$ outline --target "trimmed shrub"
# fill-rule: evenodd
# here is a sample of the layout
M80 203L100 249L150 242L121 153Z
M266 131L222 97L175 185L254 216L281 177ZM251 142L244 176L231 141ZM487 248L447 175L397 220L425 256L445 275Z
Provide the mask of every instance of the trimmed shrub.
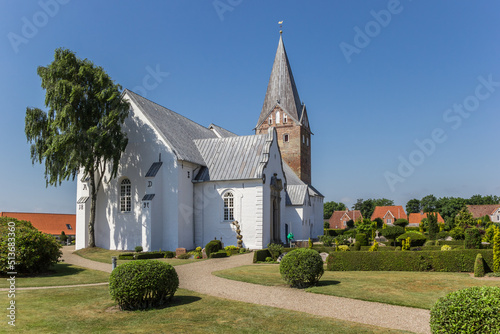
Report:
M344 231L343 229L324 229L324 235L327 236L336 237L334 236L342 235Z
M143 247L141 246L136 246L135 248L135 252L138 252L139 253L143 251Z
M283 252L284 247L281 245L272 243L267 245L269 251L274 261L278 260L277 259Z
M176 253L172 251L167 251L163 252L164 254L164 258L174 258L176 255Z
M402 219L397 219L394 223L395 226L400 226L404 228L409 224L409 223L407 219L400 218Z
M427 239L426 238L422 233L413 231L410 231L398 236L396 240L400 241L405 240L410 237L410 246L413 247L423 246L425 243Z
M218 251L210 254L210 258L223 258L228 256L226 251L224 250L220 250Z
M368 251L371 252L378 251L379 247L379 245L377 241L374 241L373 245L372 245Z
M396 238L406 232L404 230L402 227L398 226L389 226L384 229L381 230L381 234L388 239L395 241Z
M311 239L312 238L308 238L308 248L311 249L312 249L313 245L313 243Z
M35 274L45 272L52 266L58 262L60 256L62 255L60 243L52 236L41 232L34 227L27 221L20 221L16 219L5 217L0 217L0 272L5 273L11 271L24 274ZM13 252L15 255L15 260L9 259L9 255L11 258Z
M474 266L474 277L484 277L485 273L485 270L484 263L481 253L477 254Z
M496 273L500 272L500 228L496 228L496 231L493 240L493 271Z
M361 246L368 246L368 239L366 234L364 233L357 233L356 236L356 242L359 242Z
M361 243L358 241L357 240L354 244L354 250L356 251L360 251L361 249Z
M349 251L349 246L345 245L341 245L336 248L340 251Z
M161 258L165 257L164 252L154 251L156 252L150 252L134 254L131 255L135 255L135 259L150 259Z
M437 238L440 239L446 239L450 234L448 232L444 231L440 231L437 235Z
M205 249L206 254L208 258L210 258L210 254L213 253L215 253L222 249L222 244L220 240L213 240L206 244Z
M447 245L443 245L442 247L441 245L441 251L448 251L452 249L451 246Z
M267 257L272 257L271 254L268 249L264 249L260 250L255 250L254 252L253 263L261 262L265 262Z
M189 259L191 258L191 254L187 253L182 253L184 254L179 254L177 257L177 259Z
M63 232L62 230L59 238L60 242L62 245L66 244L67 240L68 240L68 236L66 235L64 231Z
M420 228L415 226L408 226L405 228L406 232L414 231L419 232L420 232Z
M492 250L461 250L442 251L421 251L415 252L409 251L405 252L395 251L361 252L331 252L327 260L327 270L334 271L426 271L449 272L473 272L475 260L478 253L481 253L485 262L485 272L491 271L493 263L493 254Z
M287 253L280 262L280 273L282 277L291 287L304 288L311 286L317 283L323 274L324 272L322 259L318 252L310 249L299 248ZM348 252L340 252L343 253L350 253Z
M118 304L122 310L133 310L144 309L162 306L171 300L179 285L178 275L173 267L169 264L158 261L141 260L137 261L133 261L120 265L113 270L110 276L109 287L111 296Z
M444 297L440 298L431 309L430 326L433 333L500 333L500 287L472 287L453 292Z
M481 247L481 241L482 237L480 232L479 229L475 228L465 229L465 241L464 245L466 249L480 249Z
M118 257L119 260L133 260L134 258L134 254L132 253L121 253L123 254L119 254Z
M324 246L329 247L331 247L333 244L335 239L334 238L334 237L327 235L321 235L323 236L318 236L318 239L322 242Z
M459 227L454 227L450 232L450 236L455 240L464 240L465 236L465 231L463 228Z

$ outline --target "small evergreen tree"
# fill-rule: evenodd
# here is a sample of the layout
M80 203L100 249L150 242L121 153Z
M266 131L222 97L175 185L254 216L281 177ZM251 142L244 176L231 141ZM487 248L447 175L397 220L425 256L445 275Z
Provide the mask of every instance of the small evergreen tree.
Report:
M493 239L493 271L497 273L500 272L500 227L499 229L497 226L495 235Z
M62 232L61 230L60 239L61 244L65 244L66 243L68 238L63 230Z
M428 222L428 227L429 239L431 240L435 240L437 236L437 233L439 233L439 228L437 214L435 213L428 213L428 218L427 216Z

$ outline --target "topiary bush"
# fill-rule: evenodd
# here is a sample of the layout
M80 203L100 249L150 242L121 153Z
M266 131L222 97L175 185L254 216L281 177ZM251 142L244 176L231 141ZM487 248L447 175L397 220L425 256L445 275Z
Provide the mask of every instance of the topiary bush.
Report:
M280 273L282 277L291 287L304 288L311 286L317 283L323 274L324 272L322 259L318 252L311 249L299 248L287 253L280 262Z
M118 304L122 310L133 310L144 309L162 306L171 300L179 285L179 281L178 276L174 268L169 264L163 262L152 260L138 260L119 265L112 272L110 276L109 287L111 296Z
M139 253L143 251L143 247L141 246L136 246L135 248L135 252Z
M60 244L53 236L43 233L38 230L29 222L6 217L0 217L0 272L5 273L12 271L24 274L38 274L46 271L52 266L57 263L62 253Z
M210 258L210 254L213 253L215 253L222 249L222 244L220 240L213 240L206 244L205 249L206 254L208 258Z
M484 277L485 273L485 269L484 262L482 255L480 253L478 254L477 254L474 266L474 277Z
M210 253L210 258L223 258L228 256L226 251L224 250L218 250L220 251Z
M366 234L364 233L357 233L356 236L356 242L359 242L361 246L368 246L368 239Z
M482 237L480 232L479 229L475 228L465 229L465 241L464 245L466 249L480 249L481 247L481 243Z
M165 251L164 254L164 258L174 258L176 255L176 253L172 251Z
M414 231L410 231L398 236L396 240L400 242L405 239L410 238L410 246L413 247L423 246L426 242L426 238L422 233Z
M374 241L373 245L370 247L368 251L371 252L378 251L379 247L379 245L377 241Z
M430 326L433 333L500 333L500 287L473 287L453 292L444 297L440 298L431 309Z
M496 227L495 234L493 240L493 271L496 273L500 272L500 228Z

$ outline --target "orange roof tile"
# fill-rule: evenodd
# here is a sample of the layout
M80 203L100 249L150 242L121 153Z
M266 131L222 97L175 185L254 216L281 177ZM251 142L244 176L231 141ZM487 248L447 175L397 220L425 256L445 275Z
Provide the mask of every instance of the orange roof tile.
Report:
M421 212L419 213L410 213L409 216L409 224L419 225L419 224L423 219L428 217L428 214L426 213ZM444 223L444 219L442 217L439 213L440 212L435 212L437 213L438 223Z
M402 206L376 206L371 218L372 221L377 218L379 218L383 219L389 210L395 219L407 219L407 216Z
M63 230L66 235L70 235L74 236L76 232L75 230L76 226L76 214L60 214L38 213L31 213L9 212L0 212L0 216L14 218L19 220L23 220L31 222L33 226L43 233L54 235L60 235ZM72 228L70 229L66 226L68 225Z
M343 228L345 227L341 224L342 222L342 218L346 213L348 217L347 221L351 219L355 221L363 218L360 211L358 210L352 210L350 211L334 211L332 215L329 220L330 226L330 228Z

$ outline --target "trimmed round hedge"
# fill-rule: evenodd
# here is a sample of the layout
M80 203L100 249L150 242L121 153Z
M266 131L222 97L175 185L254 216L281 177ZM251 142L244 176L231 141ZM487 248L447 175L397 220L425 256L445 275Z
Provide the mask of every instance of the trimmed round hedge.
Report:
M209 242L208 242L205 247L205 251L208 258L210 258L210 255L213 253L217 253L218 251L223 249L222 244L223 243L219 240L213 240Z
M286 254L280 262L280 273L282 277L290 286L298 288L305 288L313 285L317 283L323 274L324 272L322 259L318 252L312 249L298 248Z
M415 231L409 231L397 237L397 241L402 242L400 241L405 240L409 237L410 237L410 245L411 247L422 246L424 245L427 239L422 233Z
M472 287L453 292L444 297L440 298L432 308L430 322L432 333L500 333L500 287Z
M122 310L131 310L144 309L162 306L171 300L179 285L179 281L178 276L174 268L169 264L154 260L138 260L122 264L115 268L111 273L109 287L111 296L118 304Z

